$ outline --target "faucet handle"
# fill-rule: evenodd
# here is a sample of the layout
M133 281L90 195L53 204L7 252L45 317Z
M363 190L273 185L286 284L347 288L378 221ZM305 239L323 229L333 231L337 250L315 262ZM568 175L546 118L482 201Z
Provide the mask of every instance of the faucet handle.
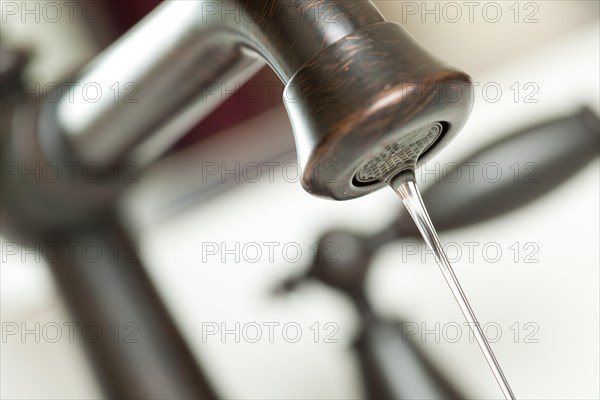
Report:
M377 172L391 174L425 161L441 150L458 132L465 123L472 107L471 81L469 76L438 61L419 46L399 24L388 22L382 22L360 28L324 49L293 76L286 86L284 100L294 130L299 160L303 169L302 185L310 193L339 200L355 198L374 191L382 186L386 176L377 176Z

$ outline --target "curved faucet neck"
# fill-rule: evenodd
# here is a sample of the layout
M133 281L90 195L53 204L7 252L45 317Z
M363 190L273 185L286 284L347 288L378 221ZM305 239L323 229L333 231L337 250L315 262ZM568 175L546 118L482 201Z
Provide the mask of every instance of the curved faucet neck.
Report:
M132 151L149 153L137 158L154 159L191 128L215 109L226 97L222 92L233 93L230 83L238 88L258 70L257 64L244 55L243 49L249 49L263 58L287 85L294 74L326 47L364 26L385 21L370 1L322 0L229 0L211 1L174 0L165 2L90 63L76 80L77 90L64 96L48 114L64 138L64 152L82 161L109 165L128 158Z

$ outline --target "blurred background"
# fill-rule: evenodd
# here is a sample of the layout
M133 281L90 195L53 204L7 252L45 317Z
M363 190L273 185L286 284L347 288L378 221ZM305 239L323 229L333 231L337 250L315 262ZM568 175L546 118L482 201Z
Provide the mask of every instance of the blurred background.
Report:
M340 228L368 236L385 228L403 211L401 202L390 189L348 202L324 201L304 192L293 169L285 167L294 161L293 137L277 85L272 96L234 95L152 166L128 192L119 207L149 275L190 349L223 398L365 398L358 359L352 347L362 322L352 302L341 293L313 280L285 294L273 294L281 283L305 272L314 262L315 244L323 233ZM442 243L452 244L455 270L482 324L489 324L494 350L518 398L545 399L599 399L599 166L596 158L543 197L498 218L441 233ZM444 168L485 146L527 126L574 113L584 105L599 114L599 2L589 1L480 2L472 10L464 3L383 1L374 2L388 20L399 22L433 55L469 73L476 83L474 109L466 127L446 150L417 174L419 186L425 189L439 181ZM20 335L6 335L11 326L35 328L74 321L45 263L29 251L16 250L3 236L0 273L2 336L0 359L0 393L3 399L100 398L103 394L85 355L83 340L21 340ZM389 320L403 320L419 330L413 337L419 350L468 398L495 399L502 396L480 352L463 323L463 318L433 259L416 238L405 241L390 241L374 254L365 283L367 296L377 314ZM79 15L53 23L10 14L3 0L0 45L27 51L31 58L24 75L29 82L57 82L86 63L158 4L154 1L101 2L103 18L91 24ZM245 165L269 161L276 163L270 178L241 177L239 184L208 185L202 178L205 165ZM235 334L220 336L224 328L234 331L261 325L266 336L265 323L296 324L302 332L298 341L289 341L277 327L273 340L236 340ZM279 80L270 70L262 69L246 86L263 88ZM264 256L257 258L237 250L238 260L224 250L257 243ZM463 326L461 340L448 340L446 327ZM277 243L271 258L264 243Z

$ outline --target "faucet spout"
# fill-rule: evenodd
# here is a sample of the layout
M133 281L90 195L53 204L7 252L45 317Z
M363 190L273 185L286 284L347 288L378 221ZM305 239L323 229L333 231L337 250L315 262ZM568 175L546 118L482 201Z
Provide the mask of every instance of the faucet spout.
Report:
M44 126L54 126L62 142L40 134L40 141L48 155L109 166L124 160L150 162L224 100L220 88L229 83L242 84L265 62L274 70L286 86L284 101L293 127L304 188L312 194L340 200L361 196L381 187L381 180L362 181L356 177L374 157L385 158L389 147L401 150L423 131L429 131L431 126L441 126L443 130L424 147L423 153L406 160L394 160L396 164L415 164L431 157L459 131L471 110L471 82L467 75L442 63L424 51L398 24L387 22L370 1L322 0L232 0L212 1L175 0L165 2L85 68L76 82L81 88L43 110Z

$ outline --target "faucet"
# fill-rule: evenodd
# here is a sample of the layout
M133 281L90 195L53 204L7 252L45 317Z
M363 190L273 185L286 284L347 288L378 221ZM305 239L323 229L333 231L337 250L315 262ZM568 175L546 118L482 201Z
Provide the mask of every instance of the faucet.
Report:
M370 1L273 0L269 1L167 1L90 64L76 80L81 87L100 87L105 94L114 82L133 83L130 90L137 90L138 103L114 102L112 96L104 96L97 102L85 101L86 91L77 89L74 100L65 96L49 114L64 145L80 160L108 165L145 150L145 159L153 159L148 141L163 142L162 146L154 146L158 153L200 119L208 114L222 99L206 84L220 80L242 82L264 61L270 66L286 86L283 99L293 127L298 156L303 172L302 185L310 193L339 200L351 199L369 193L381 186L374 180L360 179L359 171L388 146L402 142L421 129L430 129L438 135L419 159L424 162L439 151L462 128L471 109L470 81L467 75L440 62L426 52L396 23L387 22ZM324 182L325 168L336 168L336 182ZM191 115L187 124L177 120L186 112Z
M209 83L247 81L265 62L285 84L284 101L293 129L304 189L313 195L338 200L353 199L375 191L396 174L430 159L448 144L464 125L472 108L470 76L431 57L399 24L387 22L369 0L249 0L193 1L165 1L148 16L65 83L83 89L66 92L55 102L17 104L12 108L11 121L3 126L2 161L28 166L38 163L75 163L75 169L92 164L107 172L99 182L73 182L54 184L24 182L8 171L2 197L3 233L26 242L60 240L66 242L82 235L109 247L111 237L121 237L113 205L127 185L107 178L120 174L133 159L142 168L158 158L173 143L224 100ZM147 365L135 358L135 350L109 343L97 347L95 359L103 368L104 383L119 397L215 397L195 370L175 327L144 274L141 263L133 253L134 262L126 266L108 261L99 269L83 259L51 261L51 268L75 314L84 318L105 316L113 309L149 328L143 347ZM148 364L157 369L159 378L144 389ZM109 94L114 83L121 83L119 102ZM120 363L126 367L113 369L107 366ZM109 287L114 291L109 297L103 289ZM176 369L177 360L186 366ZM166 357L168 366L159 366Z

